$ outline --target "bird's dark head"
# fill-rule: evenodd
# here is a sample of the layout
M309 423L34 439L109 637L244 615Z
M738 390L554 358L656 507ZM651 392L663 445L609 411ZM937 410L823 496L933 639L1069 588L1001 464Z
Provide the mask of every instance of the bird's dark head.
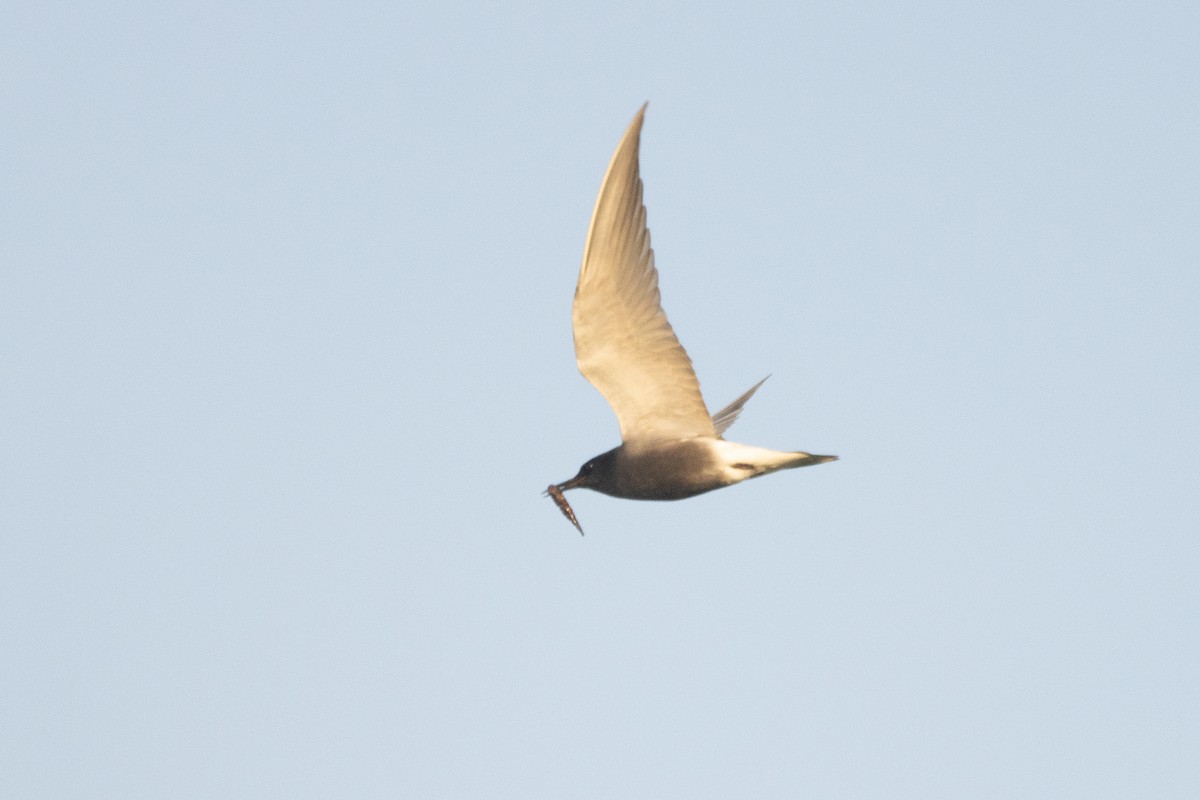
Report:
M616 458L614 449L588 460L580 469L576 476L565 482L556 486L561 491L578 488L588 488L601 491L613 480Z

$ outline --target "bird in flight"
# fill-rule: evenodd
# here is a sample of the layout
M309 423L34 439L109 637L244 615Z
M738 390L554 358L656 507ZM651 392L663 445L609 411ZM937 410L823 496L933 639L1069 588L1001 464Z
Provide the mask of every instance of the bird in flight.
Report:
M838 456L768 450L727 441L722 437L763 380L714 415L708 412L689 356L679 342L662 308L639 171L639 146L646 105L642 106L631 122L613 156L603 180L590 223L573 306L574 344L579 371L604 397L618 418L622 444L588 460L571 480L549 486L546 492L582 535L583 531L563 492L584 487L618 498L676 501L776 471L835 461Z

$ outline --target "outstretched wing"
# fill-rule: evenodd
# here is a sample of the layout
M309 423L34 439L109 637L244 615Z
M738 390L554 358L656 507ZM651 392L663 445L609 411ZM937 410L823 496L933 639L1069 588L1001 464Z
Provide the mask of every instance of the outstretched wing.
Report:
M591 219L573 307L574 341L579 370L608 401L617 417L623 441L716 436L713 421L707 411L691 361L675 335L662 308L643 201L638 159L640 136L646 106L642 107L628 128L609 165Z
M712 415L712 422L717 436L723 436L724 432L735 422L746 403L770 375L761 380L723 409Z

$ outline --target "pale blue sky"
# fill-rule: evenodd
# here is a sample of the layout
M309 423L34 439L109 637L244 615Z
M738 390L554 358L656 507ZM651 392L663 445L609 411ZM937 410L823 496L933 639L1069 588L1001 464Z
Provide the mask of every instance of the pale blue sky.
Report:
M1200 797L1200 66L1195 3L437 4L18 4L0 23L0 269L0 796L7 798L959 798ZM607 161L635 110L648 99L642 170L666 309L715 408L772 373L729 436L754 445L840 454L840 463L777 475L679 503L639 503L574 492L583 539L539 492L618 440L615 419L574 367L569 310L590 209Z

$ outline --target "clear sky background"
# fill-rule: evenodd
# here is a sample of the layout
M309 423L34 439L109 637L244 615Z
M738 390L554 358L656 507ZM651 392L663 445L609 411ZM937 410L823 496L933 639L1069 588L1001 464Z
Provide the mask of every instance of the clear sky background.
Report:
M10 4L0 25L0 796L7 798L1061 798L1194 798L1200 795L1200 19L1196 3L438 3ZM569 310L589 216L604 168L633 113L648 99L642 170L665 306L715 409L770 373L729 438L754 445L840 454L841 462L768 477L680 503L642 503L573 492L583 539L539 492L619 441L614 416L574 367Z

